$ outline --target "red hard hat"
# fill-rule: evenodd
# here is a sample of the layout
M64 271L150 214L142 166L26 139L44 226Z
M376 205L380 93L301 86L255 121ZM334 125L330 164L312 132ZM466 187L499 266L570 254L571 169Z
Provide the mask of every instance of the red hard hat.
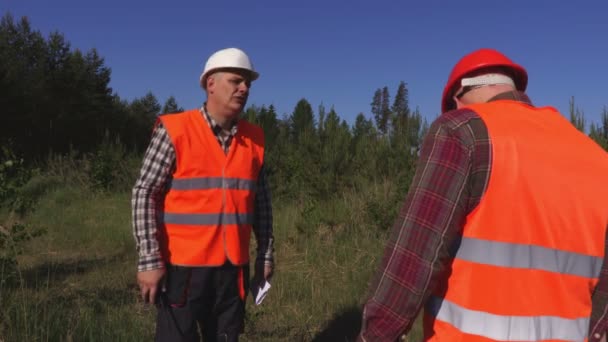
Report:
M448 80L443 92L442 103L442 114L455 108L455 104L452 98L454 93L460 86L460 80L468 74L481 69L491 67L503 67L505 71L509 72L518 90L525 91L528 77L525 69L519 65L514 63L507 57L498 51L491 49L479 49L463 57L454 67L451 72Z

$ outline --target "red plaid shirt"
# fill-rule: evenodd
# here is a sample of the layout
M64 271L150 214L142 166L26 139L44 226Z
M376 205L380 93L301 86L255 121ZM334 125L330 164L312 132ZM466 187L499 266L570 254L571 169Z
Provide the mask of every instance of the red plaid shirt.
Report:
M396 220L379 269L371 283L368 300L364 306L362 328L359 340L368 341L394 341L409 331L416 317L440 278L445 265L451 261L450 247L464 225L466 215L477 206L486 189L490 173L491 159L491 147L486 126L476 112L466 109L445 113L433 123L423 143L418 166L409 192ZM590 331L590 341L598 340L608 327L608 277L607 262L605 261L593 299L593 308ZM507 92L497 96L491 100L510 99L531 104L529 98L522 92Z

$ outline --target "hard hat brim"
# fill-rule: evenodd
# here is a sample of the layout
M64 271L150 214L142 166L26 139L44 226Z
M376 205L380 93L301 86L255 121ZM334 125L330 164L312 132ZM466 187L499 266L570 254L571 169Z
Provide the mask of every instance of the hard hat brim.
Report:
M216 68L213 68L208 70L201 74L200 78L199 76L199 80L200 86L204 89L206 89L206 81L207 77L216 72L223 71L237 70L242 71L240 70L247 72L250 76L250 80L253 81L257 80L259 77L259 73L250 69L233 67L220 67Z

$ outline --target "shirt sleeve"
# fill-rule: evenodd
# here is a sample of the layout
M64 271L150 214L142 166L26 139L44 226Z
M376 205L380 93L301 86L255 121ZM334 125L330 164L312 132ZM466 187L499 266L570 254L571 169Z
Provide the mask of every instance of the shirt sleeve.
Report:
M145 153L139 176L132 190L132 215L133 233L138 253L138 272L165 267L159 245L157 216L158 208L164 194L166 185L170 181L175 165L175 151L164 126L159 121L153 132L151 141Z
M589 341L599 341L603 335L608 332L608 252L608 228L607 226L604 259L599 280L592 297L592 310L590 324Z
M468 211L470 187L468 181L471 173L472 145L463 142L451 127L445 125L438 119L432 126L424 141L413 181L403 206L395 222L378 271L371 283L368 300L364 306L362 328L359 340L366 341L394 341L401 335L409 331L416 317L438 280L444 266L450 259L450 247L461 230Z
M270 266L274 266L273 251L274 253L273 245L274 241L273 232L273 217L271 199L271 193L264 165L262 167L258 175L257 188L255 200L254 219L253 229L257 244L257 254L256 263L263 263Z

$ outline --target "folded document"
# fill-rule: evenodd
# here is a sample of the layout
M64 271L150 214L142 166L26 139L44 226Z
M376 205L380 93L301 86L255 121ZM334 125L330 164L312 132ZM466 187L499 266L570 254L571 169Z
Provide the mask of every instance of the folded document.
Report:
M253 284L252 283L251 290L256 305L260 305L266 296L268 292L271 287L271 285L268 281L264 280L262 282Z

